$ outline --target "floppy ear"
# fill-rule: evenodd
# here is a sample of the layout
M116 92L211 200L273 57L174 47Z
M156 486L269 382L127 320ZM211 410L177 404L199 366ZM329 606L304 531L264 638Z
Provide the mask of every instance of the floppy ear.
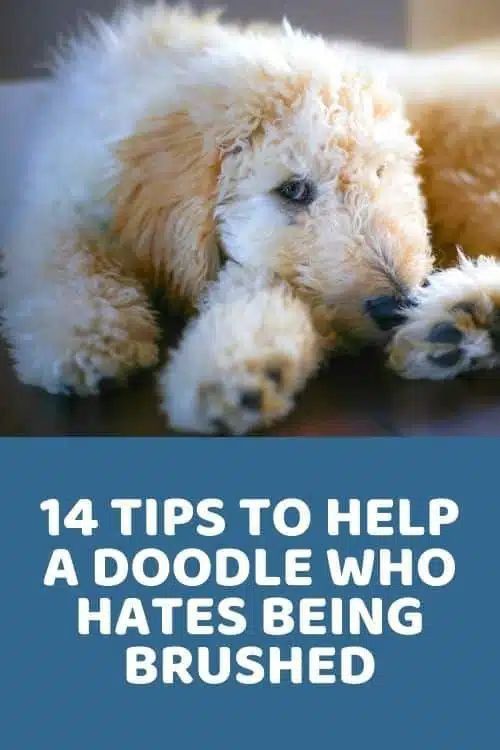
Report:
M114 207L113 231L131 250L137 259L140 271L157 283L161 279L175 296L192 300L197 297L205 281L215 277L219 264L219 253L215 236L214 213L220 157L214 138L208 144L202 132L183 111L145 121L136 134L120 143L116 152L121 166L118 182L111 196Z

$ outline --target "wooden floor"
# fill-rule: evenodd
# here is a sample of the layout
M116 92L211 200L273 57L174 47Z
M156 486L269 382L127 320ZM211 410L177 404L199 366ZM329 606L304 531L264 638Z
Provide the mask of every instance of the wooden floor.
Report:
M279 436L406 436L451 435L474 436L500 435L500 371L479 373L447 382L404 381L386 370L380 352L366 352L356 357L340 357L332 360L308 386L298 400L297 408L287 419L264 434ZM114 436L156 436L170 434L159 411L153 373L140 374L125 390L112 390L97 397L85 398L51 396L38 389L21 385L13 373L4 343L0 343L0 435L34 436L81 435Z

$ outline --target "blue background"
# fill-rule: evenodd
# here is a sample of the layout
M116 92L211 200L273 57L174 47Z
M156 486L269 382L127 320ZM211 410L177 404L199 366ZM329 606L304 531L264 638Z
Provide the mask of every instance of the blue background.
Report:
M470 750L499 747L499 685L500 651L498 645L499 592L498 537L500 522L498 487L500 442L496 440L430 439L282 440L254 439L110 439L0 440L0 461L2 477L1 614L3 745L10 749L96 750L160 747L181 748L291 748L338 746L387 750ZM362 686L292 684L244 686L231 682L220 685L164 686L161 682L145 687L125 685L124 654L127 644L142 644L160 648L168 643L195 645L266 645L266 640L251 632L237 639L164 637L77 636L76 596L177 596L181 592L171 585L145 590L130 582L117 589L96 591L84 573L78 591L63 585L48 589L41 582L52 547L71 547L78 568L89 571L90 550L98 546L116 546L128 552L147 546L160 546L169 553L188 545L210 550L221 546L270 547L276 559L285 547L313 547L314 587L263 591L264 595L307 596L418 596L423 600L424 633L408 638L387 631L383 636L334 638L292 637L268 641L283 646L363 644L375 652L376 673L372 681ZM446 547L455 557L458 571L454 582L445 588L380 589L332 590L321 562L324 549L336 546L351 554L366 546ZM327 497L357 497L411 497L418 518L422 519L429 497L453 497L461 506L461 518L439 538L328 538L324 526ZM119 537L110 511L100 511L111 497L223 497L228 529L222 537L204 538L185 530L174 540L163 537ZM259 538L248 538L237 501L242 497L301 497L312 505L312 529L304 536L285 540L272 531ZM80 497L93 497L101 526L93 537L82 538L78 532L65 530L60 538L49 538L39 502L46 497L59 497L67 508ZM217 592L209 585L190 590L192 596L246 596L250 602L262 595L251 588Z

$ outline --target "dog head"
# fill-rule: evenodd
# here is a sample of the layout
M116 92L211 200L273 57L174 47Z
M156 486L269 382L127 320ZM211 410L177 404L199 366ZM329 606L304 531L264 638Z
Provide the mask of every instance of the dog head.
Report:
M360 71L321 40L287 30L280 38L228 32L226 37L219 36L217 48L202 51L179 76L175 112L149 121L118 149L123 171L115 194L117 231L130 243L143 265L166 277L177 294L196 299L207 280L214 277L224 256L244 265L261 267L289 282L310 305L319 328L327 333L329 325L368 338L380 338L403 302L428 274L432 265L424 203L415 169L419 149L409 130L398 95Z

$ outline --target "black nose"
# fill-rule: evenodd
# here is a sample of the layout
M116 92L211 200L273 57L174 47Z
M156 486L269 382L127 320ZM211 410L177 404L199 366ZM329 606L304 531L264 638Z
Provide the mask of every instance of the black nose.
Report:
M407 303L407 300L399 296L382 295L384 296L373 297L365 300L365 310L381 330L387 331L401 324L405 319L405 315L401 308Z

